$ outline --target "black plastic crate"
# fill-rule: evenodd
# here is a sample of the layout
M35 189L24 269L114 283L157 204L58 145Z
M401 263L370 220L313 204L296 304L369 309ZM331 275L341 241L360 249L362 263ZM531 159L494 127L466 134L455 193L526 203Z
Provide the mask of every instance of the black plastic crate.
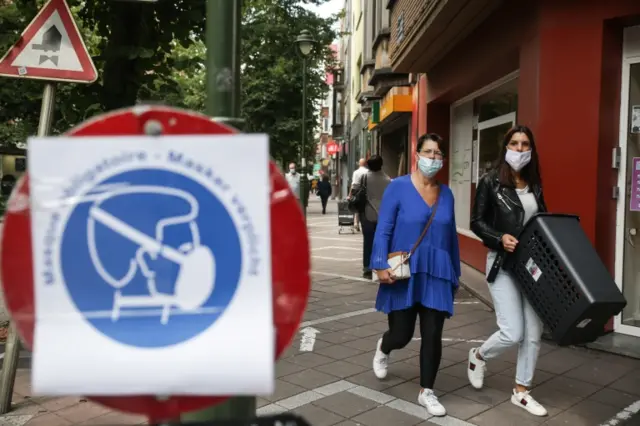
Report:
M620 313L627 303L610 274L602 262L580 225L578 216L541 213L533 217L528 221L518 239L519 243L514 253L509 256L504 266L514 275L523 292L551 333L553 340L560 345L584 344L594 341L603 334L606 323L614 316Z

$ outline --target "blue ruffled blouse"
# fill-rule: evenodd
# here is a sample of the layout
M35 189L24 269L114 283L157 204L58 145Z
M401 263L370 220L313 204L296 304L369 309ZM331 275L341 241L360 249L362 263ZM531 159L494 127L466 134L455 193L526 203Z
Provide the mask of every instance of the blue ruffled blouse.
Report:
M454 198L452 192L448 186L441 184L436 215L426 235L409 260L412 274L409 279L397 281L393 284L380 284L376 302L376 309L387 314L392 311L405 309L419 303L426 307L453 315L454 296L459 284L460 270L460 259L454 209ZM386 188L381 203L370 263L370 268L374 270L388 269L388 253L402 251L408 252L420 236L430 216L432 211L413 184L409 174L395 179Z

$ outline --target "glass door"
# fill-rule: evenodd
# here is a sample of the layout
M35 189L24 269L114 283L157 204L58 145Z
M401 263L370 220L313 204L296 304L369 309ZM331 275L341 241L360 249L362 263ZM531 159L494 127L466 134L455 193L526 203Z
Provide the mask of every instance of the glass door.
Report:
M619 190L617 224L616 273L616 281L620 287L627 301L627 305L621 314L616 320L616 331L640 337L640 58L634 58L623 62L622 96L621 100L622 104L620 138L620 168L618 186Z
M489 120L478 123L478 142L476 152L476 182L486 173L492 169L501 151L504 136L516 123L516 113L509 113Z

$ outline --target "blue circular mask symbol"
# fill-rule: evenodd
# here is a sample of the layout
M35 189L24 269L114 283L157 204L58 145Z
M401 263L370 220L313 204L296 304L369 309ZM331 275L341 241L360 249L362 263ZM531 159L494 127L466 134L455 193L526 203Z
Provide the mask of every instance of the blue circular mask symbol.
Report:
M147 348L163 347L182 343L205 331L219 318L230 303L238 287L242 266L242 254L240 238L234 222L224 204L208 189L191 178L171 171L154 169L137 169L112 176L98 183L81 197L72 210L64 226L60 249L61 268L64 281L73 302L85 319L99 332L123 344Z

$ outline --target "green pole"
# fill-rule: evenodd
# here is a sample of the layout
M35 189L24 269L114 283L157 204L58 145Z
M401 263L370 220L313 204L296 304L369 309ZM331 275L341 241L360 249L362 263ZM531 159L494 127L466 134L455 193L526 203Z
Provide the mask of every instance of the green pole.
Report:
M300 197L303 213L306 221L307 213L307 207L309 191L307 174L306 153L306 105L307 85L306 81L307 73L306 58L303 54L302 81L302 122L301 127L302 131L301 138L301 164L302 172L300 186Z
M240 128L240 36L242 0L206 0L206 26L207 66L206 85L207 89L206 112L216 120L226 122Z
M206 108L207 114L217 120L222 121L241 130L242 122L240 115L240 34L242 0L206 0L207 87L207 99ZM246 420L253 419L256 414L256 400L254 396L230 398L227 402L198 411L187 413L181 416L181 422L199 422L217 420Z

